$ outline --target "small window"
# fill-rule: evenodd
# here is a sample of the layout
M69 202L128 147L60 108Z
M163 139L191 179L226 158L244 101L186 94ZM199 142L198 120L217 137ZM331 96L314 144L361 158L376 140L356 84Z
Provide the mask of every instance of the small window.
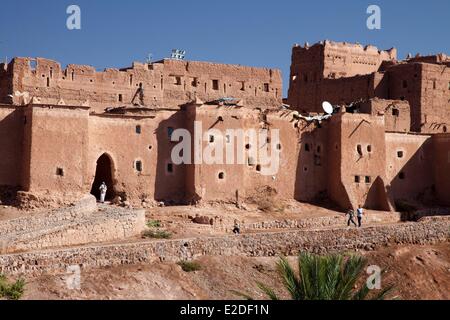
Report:
M264 83L263 87L263 91L265 92L269 92L270 87L269 84L270 83Z
M371 177L370 176L366 176L365 178L365 182L366 184L370 184L371 182Z
M400 112L399 111L399 110L395 108L393 109L392 110L392 115L396 117L398 117Z
M191 86L193 87L197 87L198 79L199 78L193 78L191 82Z
M230 135L226 135L226 143L231 143L231 139Z
M360 183L360 177L359 176L355 176L354 180L356 184L357 183Z
M225 176L224 172L220 172L218 175L219 180L223 180Z
M304 146L305 151L308 152L310 151L310 146L307 142Z
M397 157L399 158L403 158L404 154L404 152L402 151L397 151Z
M281 144L277 144L276 148L278 149L276 150L281 150L282 148Z
M405 173L404 172L400 172L399 174L399 178L400 180L404 180L405 178Z
M137 125L135 131L136 129L136 134L141 134L141 126L139 125Z
M246 82L242 81L240 83L240 89L241 91L245 91L245 83Z
M172 163L168 163L167 166L167 172L169 173L173 173L173 164Z
M357 152L361 157L363 155L362 148L362 146L361 145L357 145Z
M172 139L172 135L174 131L174 128L172 127L168 127L167 129L168 137L171 141Z
M63 168L57 168L56 171L56 175L59 176L64 176L64 172Z
M212 80L212 89L215 90L219 90L219 80Z
M436 90L437 88L437 84L436 80L433 80L433 89Z
M317 153L320 154L321 152L321 147L319 144L316 149Z
M256 171L259 172L261 171L261 165L258 164L256 167Z
M219 116L217 120L217 121L222 122L224 121L223 117L221 116Z
M248 151L251 147L251 145L250 144L246 144L245 147Z
M51 78L47 77L47 87L50 87L50 79Z
M370 154L372 151L372 146L370 145L367 146L367 150Z
M123 102L123 95L122 94L118 94L118 100L119 102Z
M135 167L136 171L141 172L142 172L142 162L139 160L138 159L135 163Z
M407 88L408 87L408 83L407 80L403 80L402 84L403 88Z
M249 157L248 160L248 166L254 166L255 165L255 161L253 157Z
M209 135L209 143L214 143L215 140L215 136L213 135Z
M182 84L182 80L180 76L175 76L174 79L174 84L176 85L180 85Z

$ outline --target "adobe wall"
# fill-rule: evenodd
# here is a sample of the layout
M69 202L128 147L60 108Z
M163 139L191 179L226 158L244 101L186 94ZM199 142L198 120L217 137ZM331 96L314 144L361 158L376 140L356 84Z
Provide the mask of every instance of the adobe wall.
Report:
M424 135L411 135L399 133L386 133L385 137L386 141L386 174L387 176L386 187L393 206L396 200L405 200L415 202L429 202L433 200L434 180L432 168L433 164L434 153L432 147L430 136Z
M7 66L13 74L11 87L13 92L28 92L31 97L38 97L41 104L58 104L62 100L65 105L80 105L89 104L96 112L101 112L106 108L127 105L144 105L151 108L179 108L179 106L193 100L196 96L206 101L232 96L236 98L245 99L245 105L266 108L278 107L282 102L282 88L281 71L273 69L256 68L201 62L192 62L172 60L165 60L150 64L134 63L131 68L121 69L106 69L100 73L90 66L68 65L64 70L59 63L46 59L16 58ZM20 104L22 99L16 95L12 103ZM0 73L0 79L5 79ZM5 100L5 95L0 97Z
M171 161L171 152L175 143L170 140L167 128L185 128L184 112L166 111L160 111L146 115L136 116L94 115L89 117L89 160L86 180L88 181L86 188L90 191L95 176L97 161L103 154L107 154L112 162L113 170L114 188L117 194L125 193L127 197L135 201L139 199L158 200L169 200L180 202L185 198L185 168L181 165L173 165L173 172L168 171L167 166ZM138 171L136 161L141 161L142 171ZM140 134L137 130L138 125L140 129Z
M444 205L450 205L450 134L441 134L433 135L432 139L433 155L434 155L432 165L434 179L435 183L436 191L439 201Z
M394 100L388 100L376 98L367 101L361 102L359 106L359 110L361 113L365 113L373 115L384 115L385 125L385 130L393 132L409 132L410 128L410 107L408 101Z
M421 102L420 100L422 114L421 116L421 120L424 125L422 127L421 132L428 133L441 133L450 132L450 115L448 111L450 106L450 74L450 62L446 65L438 65L425 63L421 65L422 69Z
M15 187L22 186L22 163L23 139L25 116L24 118L23 108L4 105L0 105L0 186L8 186Z
M299 251L304 252L311 252L321 254L362 250L373 250L379 247L398 244L430 244L449 241L450 236L449 232L450 222L448 217L421 218L421 222L414 222L348 230L344 229L302 230L284 232L252 233L239 236L233 236L157 241L145 241L137 243L100 246L88 246L69 249L7 255L0 255L1 272L8 275L19 274L66 273L69 266L78 265L85 269L112 266L148 263L154 261L164 261L175 262L194 259L204 255L225 256L241 255L253 257L282 255L287 256L297 255Z
M85 183L84 176L87 166L89 138L88 133L88 109L79 107L33 105L26 108L30 114L30 134L28 138L31 142L26 150L30 161L29 168L29 183L24 186L25 191L50 193L54 191L65 192L83 192Z
M343 113L332 118L330 122L337 122L332 128L330 133L334 138L329 146L330 157L330 161L335 161L340 164L338 170L330 170L330 197L343 208L350 207L356 208L359 204L367 208L381 210L389 210L389 207L384 187L386 179L385 175L386 161L384 133L384 121L383 116L373 116L362 114L353 114ZM342 198L344 192L342 188L344 188L348 198L349 203L346 203L347 198ZM334 164L333 169L339 165Z
M294 198L299 201L310 202L320 201L327 193L327 187L329 164L330 160L328 152L329 148L329 122L324 122L319 126L314 123L301 120L297 120L294 124L300 134L297 144L299 149L297 159L292 159L297 165L296 171L295 192ZM293 142L291 137L291 144Z
M334 104L347 104L359 99L367 99L375 96L384 97L387 89L383 74L377 74L383 62L396 60L396 50L380 51L375 47L370 46L364 47L358 44L338 43L326 41L309 47L295 46L292 51L292 57L290 75L290 84L287 102L294 108L303 112L322 112L321 103L326 100Z
M205 164L205 157L202 164L188 166L191 186L187 189L192 188L193 196L205 200L222 200L235 202L254 194L258 188L268 186L276 190L278 194L286 198L294 198L296 178L295 174L298 156L297 144L294 138L298 136L297 128L293 124L293 115L291 111L265 113L258 110L250 110L234 106L233 107L210 105L194 105L189 108L191 115L190 121L198 121L204 136L202 140L196 143L201 146L204 156L210 154L214 155L213 148L217 148L223 152L223 156L218 156L217 160L223 160L224 165L219 163ZM256 135L266 130L268 139L252 141L248 135L248 130L252 130ZM279 163L271 168L271 159L276 159L275 154L279 154ZM279 141L275 140L275 133L272 129L278 130ZM229 133L230 139L226 138L227 130L235 130ZM242 131L244 135L237 138L236 134ZM229 155L229 165L227 161L227 150ZM214 136L214 141L210 141L210 136Z

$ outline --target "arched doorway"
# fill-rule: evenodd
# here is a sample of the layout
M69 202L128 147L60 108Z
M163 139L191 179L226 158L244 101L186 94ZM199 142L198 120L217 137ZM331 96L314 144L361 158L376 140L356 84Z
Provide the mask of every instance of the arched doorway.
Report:
M107 201L111 200L115 197L115 193L113 179L113 165L110 156L105 153L97 160L96 170L95 177L92 187L91 192L97 199L100 199L100 193L99 188L103 181L107 187L107 191L105 199Z

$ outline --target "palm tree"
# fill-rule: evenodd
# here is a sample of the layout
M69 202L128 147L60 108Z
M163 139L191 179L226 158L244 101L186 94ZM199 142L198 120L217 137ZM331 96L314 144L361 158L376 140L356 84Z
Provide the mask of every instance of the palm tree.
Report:
M369 294L371 292L366 283L356 290L358 281L363 275L367 260L358 256L350 256L347 258L337 254L324 256L315 255L307 253L300 253L298 259L298 275L294 270L289 263L286 258L282 257L277 264L277 270L282 280L283 285L289 294L292 300L363 300L367 299L380 300L385 299L386 295L391 292L392 287L385 288L375 294ZM279 297L273 289L259 282L257 284L260 290L269 298L273 300L279 300ZM233 291L234 293L247 299L253 299L248 295Z

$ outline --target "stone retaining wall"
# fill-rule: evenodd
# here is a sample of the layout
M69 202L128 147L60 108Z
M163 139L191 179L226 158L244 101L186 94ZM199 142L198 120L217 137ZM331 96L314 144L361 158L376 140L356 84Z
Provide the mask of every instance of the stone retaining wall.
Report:
M43 213L0 222L0 254L39 250L49 248L63 247L121 240L139 235L145 229L145 210L133 210L110 206L98 208L94 196L89 196L72 206L62 209L54 210L48 213Z
M33 230L42 229L63 221L69 220L73 220L87 217L97 210L96 200L94 196L86 196L71 206L60 209L51 210L51 211L43 213L39 213L9 220L0 221L0 236L24 231L29 232Z
M87 269L97 267L144 263L156 260L177 261L185 259L192 259L204 255L211 255L228 256L232 255L261 256L295 255L299 251L306 251L318 253L339 252L357 250L372 250L379 246L383 246L391 244L426 244L449 241L450 231L450 217L432 217L420 219L421 221L354 229L298 230L293 231L245 234L238 236L230 236L158 241L142 241L134 243L99 246L89 246L60 250L49 250L38 252L7 255L0 255L0 271L7 274L34 273L65 273L68 266L77 265Z

